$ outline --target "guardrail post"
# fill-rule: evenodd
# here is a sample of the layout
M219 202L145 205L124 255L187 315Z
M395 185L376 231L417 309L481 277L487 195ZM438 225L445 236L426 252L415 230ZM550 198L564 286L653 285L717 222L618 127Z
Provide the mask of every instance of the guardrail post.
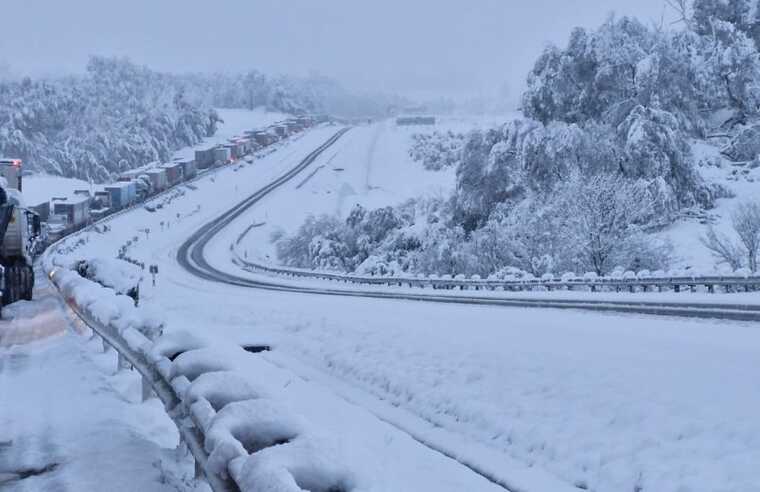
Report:
M674 286L674 292L679 293L680 293L680 285L676 284Z
M131 365L130 364L124 356L120 353L118 353L117 362L117 372L127 369L131 369Z
M103 352L106 353L108 352L110 347L104 338L101 338L102 345L103 349Z
M715 293L714 285L710 284L707 286L708 293L713 294Z
M155 395L149 382L145 377L141 377L141 397L143 402L151 398Z

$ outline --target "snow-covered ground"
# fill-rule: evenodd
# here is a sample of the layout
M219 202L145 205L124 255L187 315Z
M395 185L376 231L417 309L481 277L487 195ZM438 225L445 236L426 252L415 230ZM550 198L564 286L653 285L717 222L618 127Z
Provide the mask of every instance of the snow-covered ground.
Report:
M230 167L197 182L196 187L153 214L143 209L113 219L110 234L94 235L67 257L71 259L96 255L114 256L120 245L135 236L142 238L129 249L130 256L160 266L157 288L144 287L142 301L161 308L168 319L167 331L183 330L228 341L265 341L275 348L262 358L320 387L308 404L299 403L296 408L331 432L348 435L347 446L362 452L375 448L374 463L365 463L359 471L370 482L404 469L414 457L428 456L421 448L404 447L407 457L375 446L376 439L408 439L408 433L522 490L541 491L575 487L601 491L639 490L748 492L760 490L756 468L760 455L760 422L754 414L760 403L760 387L755 376L760 369L760 332L751 324L558 311L434 304L389 300L348 298L264 291L221 285L193 277L175 264L177 246L200 226L292 166L336 130L325 126L307 133L276 152L249 165ZM355 128L293 181L256 206L210 244L212 265L230 270L229 241L252 223L290 224L289 217L316 211L345 211L349 200L399 199L370 189L387 168L389 183L409 182L410 193L424 192L426 184L417 183L401 168L374 166L373 131L381 133L380 126ZM433 490L450 477L467 478L449 459L425 464L416 482L399 485L393 490ZM393 427L354 426L358 418L327 411L337 398L352 401L354 409L392 423ZM451 482L450 490L488 490L489 482ZM347 179L356 194L339 192ZM153 231L147 241L138 230L147 226ZM323 165L302 187L298 187L318 166ZM331 171L337 160L345 171ZM368 174L370 186L360 187Z
M134 371L116 371L116 353L112 350L104 353L101 344L80 324L74 322L61 301L54 296L52 287L42 275L33 302L18 302L6 308L6 319L0 322L0 490L7 491L176 491L207 490L207 486L194 482L192 459L177 450L178 432L156 398L141 404L140 379Z
M280 230L290 234L294 233L310 214L335 214L344 218L357 203L369 209L390 205L395 205L411 198L427 196L446 196L454 186L454 168L432 174L410 158L408 150L412 134L421 131L418 126L398 127L390 119L370 125L355 127L319 158L307 172L285 185L285 191L267 198L257 210L250 223L262 224L252 229L241 246L251 253L250 259L257 258L276 263L273 245L269 240L272 232ZM294 192L300 198L296 207L291 201ZM458 121L448 126L456 127L462 124Z
M734 166L720 155L719 148L701 141L693 142L693 151L698 161L710 158L722 163L722 167L706 166L697 167L698 171L707 182L721 184L734 193L736 197L718 199L715 209L706 212L710 219L708 223L703 223L697 218L682 219L666 229L661 234L673 243L676 267L689 267L697 269L709 269L715 265L716 259L700 240L707 232L710 225L717 231L732 237L731 215L737 205L743 201L756 200L760 197L760 168L753 169L747 166Z

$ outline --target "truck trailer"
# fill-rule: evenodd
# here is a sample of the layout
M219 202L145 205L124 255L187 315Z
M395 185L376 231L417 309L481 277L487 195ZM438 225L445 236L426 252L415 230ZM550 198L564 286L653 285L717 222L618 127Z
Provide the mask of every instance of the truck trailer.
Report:
M129 187L128 182L118 182L111 185L105 186L104 190L110 194L110 208L117 210L121 209L129 205L130 201L129 196Z
M148 170L143 173L148 176L154 192L155 193L165 190L168 186L167 174L165 169L159 168L156 168Z

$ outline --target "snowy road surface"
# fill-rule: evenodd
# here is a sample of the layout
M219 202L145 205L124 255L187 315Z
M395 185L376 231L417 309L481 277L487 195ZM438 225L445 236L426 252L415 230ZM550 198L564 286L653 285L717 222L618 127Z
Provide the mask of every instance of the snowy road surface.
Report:
M62 315L61 301L55 288L48 281L37 281L35 287L33 295L34 301L20 301L3 308L3 318L0 322L0 348L8 347L45 339L52 336L64 334L69 326L69 319ZM34 271L38 279L44 276L39 266Z
M148 224L155 233L131 246L129 255L161 267L157 288L144 287L144 301L165 311L169 330L180 329L227 340L269 342L275 349L262 357L274 366L303 377L306 387L293 394L299 411L346 438L348 447L378 450L373 462L363 464L359 472L383 491L382 477L407 468L416 459L430 460L414 482L395 490L432 490L448 476L471 480L470 485L449 490L489 490L493 485L450 460L435 460L425 446L407 446L405 457L383 452L377 441L406 442L410 435L500 480L531 492L574 487L594 490L719 491L760 491L756 464L760 461L760 379L760 333L756 325L714 321L694 321L559 311L447 305L391 300L345 298L264 291L222 285L193 277L176 264L176 248L199 227L290 168L335 132L335 128L321 128L310 132L256 163L223 170L154 214L141 209L113 220L111 234L89 234L90 241L70 255L71 259L93 255L114 256L117 248ZM313 163L300 177L321 165L327 166L300 189L296 178L222 233L211 261L221 268L233 268L223 236L234 237L252 223L277 223L282 215L307 213L314 202L301 199L343 151L361 152L345 142ZM360 190L367 168L351 173L335 172L331 186ZM350 420L325 408L352 408ZM365 160L343 159L341 166L364 166ZM376 424L356 427L358 421Z
M103 354L99 340L88 338L86 330L72 319L59 298L53 297L53 288L46 279L38 277L36 300L10 306L8 314L17 315L14 320L2 322L0 329L3 337L0 349L0 491L34 491L77 492L102 490L127 492L137 490L148 492L206 490L206 485L194 483L192 458L176 451L178 435L173 423L165 414L160 402L156 398L141 404L140 381L134 372L124 371L115 374L116 356L113 350Z

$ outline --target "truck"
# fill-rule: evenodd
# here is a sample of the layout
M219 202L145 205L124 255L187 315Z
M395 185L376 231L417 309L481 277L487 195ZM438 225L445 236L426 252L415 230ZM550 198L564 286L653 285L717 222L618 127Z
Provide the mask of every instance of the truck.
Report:
M53 213L65 217L68 230L77 230L85 226L90 220L90 211L92 199L89 195L84 195L74 194L72 195L52 198L53 208Z
M129 205L130 201L129 192L129 187L128 182L122 181L109 186L105 186L104 190L110 194L110 207L116 211Z
M228 163L232 162L232 156L231 152L229 148L224 146L219 146L214 149L214 153L213 155L215 164L218 165L228 164Z
M167 163L162 166L166 173L168 186L173 186L181 182L183 177L183 169L181 164L175 162L173 163Z
M157 193L164 190L168 187L168 182L167 177L166 170L162 168L153 168L153 169L146 170L144 174L148 176L153 189L153 193Z
M18 159L0 159L0 237L3 241L0 245L0 315L3 306L21 300L31 300L33 295L34 281L33 258L38 251L41 226L39 215L25 207L21 192L22 184L22 161Z

